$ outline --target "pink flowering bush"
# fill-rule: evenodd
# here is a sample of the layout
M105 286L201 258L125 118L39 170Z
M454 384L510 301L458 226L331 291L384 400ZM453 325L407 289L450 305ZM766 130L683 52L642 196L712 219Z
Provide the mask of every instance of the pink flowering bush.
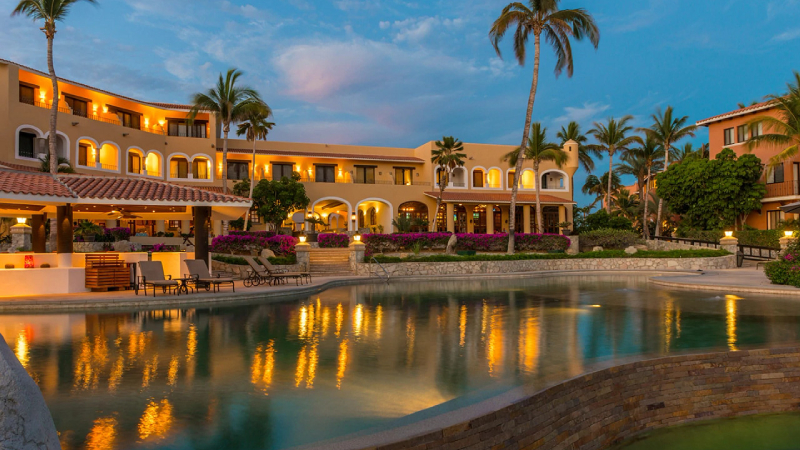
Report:
M251 236L255 236L268 238L271 237L276 236L276 232L272 231L248 231L230 230L229 235Z
M339 233L332 233L328 234L318 234L318 243L320 248L347 248L349 245L350 239L347 234Z
M433 250L445 249L450 238L450 233L400 233L396 234L366 234L362 236L362 241L366 246L366 256L378 253L394 252L404 249L410 249L417 241L421 243L422 248ZM568 237L554 234L528 234L516 233L515 238L515 249L522 251L563 251L567 249L571 242ZM508 244L508 234L477 234L457 233L456 250L495 251L506 251Z
M211 251L215 253L244 254L248 254L252 251L260 251L266 248L272 250L276 256L290 256L295 255L295 249L296 239L290 236L278 235L270 237L265 237L250 235L235 235L231 234L226 236L217 236L212 239L211 246Z
M796 242L789 246L781 259L777 261L767 263L765 267L765 274L773 284L789 285L791 286L800 287L800 266L797 265L800 260L800 245Z
M152 246L151 251L152 252L171 252L178 251L178 250L175 246L167 245L163 243L157 243Z

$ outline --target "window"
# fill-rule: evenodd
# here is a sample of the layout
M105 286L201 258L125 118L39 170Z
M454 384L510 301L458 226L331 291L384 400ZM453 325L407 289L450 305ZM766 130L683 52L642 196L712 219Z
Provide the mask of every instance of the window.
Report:
M273 176L273 180L280 180L285 177L291 179L294 171L294 164L288 163L272 163L271 168Z
M474 172L473 170L473 187L479 188L483 188L484 186L484 175L483 171L479 170L475 170Z
M250 211L250 217L249 219L251 223L261 223L258 211L258 207L254 206L253 206Z
M780 223L783 219L783 215L782 211L778 210L767 211L767 229L777 229Z
M784 168L783 163L779 164L779 165L772 168L766 167L765 169L767 173L766 180L767 184L777 183L781 183L785 181L784 172Z
M741 125L737 127L737 142L740 143L744 142L747 140L746 125Z
M67 104L72 110L72 114L78 116L83 117L87 117L88 107L87 101L66 95L65 94L65 99Z
M413 185L413 168L395 167L395 185Z
M191 126L189 125L187 120L183 119L168 119L168 129L167 131L169 136L206 138L207 121L201 121L197 120L193 122Z
M231 180L242 180L250 178L249 169L249 162L231 161L227 162L227 178Z
M35 158L35 144L37 136L34 134L21 131L20 130L18 139L19 151L19 157Z
M34 105L35 103L35 88L31 86L20 84L19 87L19 102Z
M724 130L724 145L730 145L734 143L734 128L729 128Z
M335 183L335 170L336 166L328 165L315 165L315 182Z
M188 178L188 161L183 158L174 158L170 160L170 178Z
M751 138L755 137L760 136L763 134L763 124L764 123L761 122L754 124L750 127L751 129Z
M88 144L80 143L78 151L78 164L84 166L88 166L88 158L91 152Z
M181 229L181 221L179 220L169 220L168 223L168 228L171 229Z
M210 179L209 168L209 162L204 159L199 159L192 162L192 171L194 179Z
M515 177L515 172L516 171L512 170L508 172L507 177L507 188L512 190Z
M355 179L355 183L364 184L375 184L375 166L355 166L355 172L356 176Z
M136 129L141 129L140 124L141 119L141 115L139 114L113 107L110 107L110 110L118 116L121 125L125 127Z
M445 169L438 168L437 170L436 168L436 181L437 185L440 185L444 183L447 178L447 174L445 170Z
M138 153L130 152L128 154L128 173L142 174L141 167L141 157Z

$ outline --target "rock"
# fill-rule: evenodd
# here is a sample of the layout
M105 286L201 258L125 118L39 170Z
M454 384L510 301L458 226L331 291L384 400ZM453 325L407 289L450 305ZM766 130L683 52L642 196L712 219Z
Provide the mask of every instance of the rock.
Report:
M637 250L641 251L645 251L649 250L649 247L647 245L643 244L639 244L634 246Z
M275 257L275 255L273 251L265 248L261 252L261 256L265 258L274 257Z
M456 235L454 234L453 234L448 241L446 250L446 254L451 255L457 254L456 253L455 248L457 241Z
M19 450L40 450L61 449L55 425L39 388L23 367L0 334L0 404L4 405L0 411L0 447Z
M628 246L624 251L626 254L631 255L632 255L638 252L638 249L633 246Z
M601 246L594 246L592 250L594 252L600 252L604 251L603 247Z

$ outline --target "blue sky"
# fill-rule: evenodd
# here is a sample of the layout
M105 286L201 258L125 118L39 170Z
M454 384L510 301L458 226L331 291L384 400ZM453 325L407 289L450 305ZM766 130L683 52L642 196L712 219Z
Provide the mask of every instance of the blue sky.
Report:
M245 1L99 0L99 5L77 4L58 32L54 51L58 75L150 101L187 102L191 93L209 87L221 71L234 66L246 71L245 82L258 89L274 110L277 125L270 138L276 140L411 147L451 134L464 141L519 145L533 62L521 67L513 60L509 42L503 42L504 59L498 59L487 38L489 27L508 0L342 0L328 1L294 0ZM544 47L534 118L547 126L552 140L560 126L576 119L587 131L596 119L632 114L636 126L646 126L656 108L670 105L693 121L737 108L737 102L749 102L783 90L793 70L800 70L800 0L563 0L562 8L583 7L593 14L602 32L598 51L586 43L574 45L575 76L555 78L553 52ZM37 25L25 18L0 13L0 57L46 70L45 40ZM0 11L11 11L18 0L0 0ZM707 142L707 129L700 129L694 143ZM608 158L598 162L598 174L607 170ZM582 186L586 174L578 173L574 184ZM589 202L580 195L575 196L581 205Z

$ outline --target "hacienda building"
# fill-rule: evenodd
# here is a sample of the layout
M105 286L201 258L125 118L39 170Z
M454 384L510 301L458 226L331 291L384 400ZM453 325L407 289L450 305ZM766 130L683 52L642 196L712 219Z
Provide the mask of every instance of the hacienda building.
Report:
M221 193L222 145L220 126L211 115L201 113L191 125L187 120L190 105L142 101L60 78L58 99L52 99L51 82L46 73L0 59L0 142L6 143L0 150L0 166L20 171L39 171L40 160L48 151L48 139L55 138L59 157L66 158L78 173L85 176L138 178L168 185L182 185ZM435 212L438 188L436 168L431 162L432 141L415 148L400 148L260 141L256 142L255 180L274 179L298 172L311 201L308 210L291 213L283 225L297 231L306 230L305 217L319 217L328 225L317 225L317 230L393 232L392 220L400 214L435 222L440 231L495 233L507 231L513 171L501 158L515 148L511 146L465 143L466 165L456 170L445 191L440 212ZM540 182L545 232L560 233L559 222L573 222L573 176L578 167L577 143L564 144L570 159L562 168L545 162L537 181L529 164L524 168L520 181L516 230L535 232L535 183ZM193 225L186 216L171 218L163 215L148 217L145 206L125 205L124 210L109 204L108 219L95 222L107 227L123 226L152 237L160 232L188 233ZM252 141L228 139L228 187L251 174ZM58 131L55 137L49 136L50 107L55 100L58 104ZM222 221L213 219L213 234L222 234ZM255 215L252 229L265 229Z

